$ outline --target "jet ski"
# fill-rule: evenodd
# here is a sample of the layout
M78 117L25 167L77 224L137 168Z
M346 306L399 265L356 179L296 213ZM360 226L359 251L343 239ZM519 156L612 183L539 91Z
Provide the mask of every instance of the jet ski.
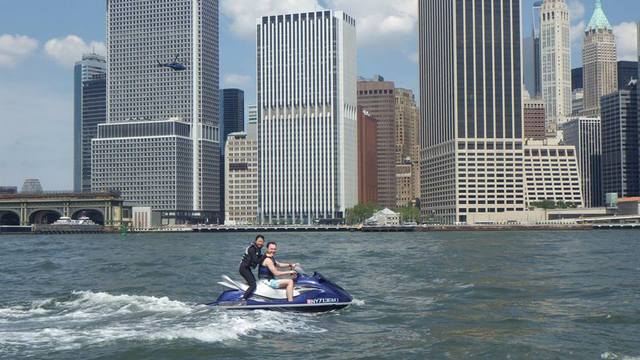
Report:
M247 301L242 301L243 294L249 286L243 282L238 282L225 275L222 276L223 281L218 283L227 289L215 301L206 305L231 310L263 310L309 312L323 312L345 308L350 305L353 299L344 289L329 280L316 271L310 276L300 267L295 267L298 276L295 280L292 302L287 301L286 289L273 289L268 285L266 280L258 280L256 291Z

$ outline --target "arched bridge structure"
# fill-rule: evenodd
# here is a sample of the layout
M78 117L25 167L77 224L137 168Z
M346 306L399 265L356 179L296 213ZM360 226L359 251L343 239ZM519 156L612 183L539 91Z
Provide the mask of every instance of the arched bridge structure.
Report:
M120 226L123 220L123 201L118 192L92 193L70 193L61 192L57 193L27 194L16 194L0 195L0 225L15 225L25 226L37 224L50 224L62 217L69 217L76 220L82 217L87 217L99 224L107 226Z

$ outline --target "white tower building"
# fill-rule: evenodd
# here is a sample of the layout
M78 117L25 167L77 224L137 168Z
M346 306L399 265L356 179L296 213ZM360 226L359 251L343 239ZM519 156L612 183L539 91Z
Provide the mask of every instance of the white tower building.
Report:
M330 221L342 218L346 209L357 203L357 147L356 36L356 24L354 19L343 12L326 10L314 12L265 16L257 20L257 85L259 152L259 208L260 220L265 223L312 223L316 221Z
M559 124L564 123L572 112L571 67L570 20L568 7L564 0L544 0L541 10L541 23L542 95L545 103L547 124L547 132L554 136Z

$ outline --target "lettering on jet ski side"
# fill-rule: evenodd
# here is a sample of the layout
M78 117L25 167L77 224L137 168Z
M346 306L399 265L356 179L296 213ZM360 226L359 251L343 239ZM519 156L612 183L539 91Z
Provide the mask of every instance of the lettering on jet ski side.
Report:
M309 299L307 300L307 304L315 304L334 303L338 303L340 299L336 298L319 298L317 299Z

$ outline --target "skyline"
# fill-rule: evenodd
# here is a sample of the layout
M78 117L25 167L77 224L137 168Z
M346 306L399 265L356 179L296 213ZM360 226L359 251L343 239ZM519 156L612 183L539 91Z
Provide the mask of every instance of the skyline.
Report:
M25 178L40 178L46 190L72 189L73 170L73 63L81 58L82 53L95 48L97 52L102 52L105 36L105 8L102 1L70 0L64 9L42 0L27 0L6 9L0 16L0 83L0 114L4 131L0 135L0 151L15 155L10 159L0 159L0 185L21 185ZM336 0L316 2L312 0L263 1L252 7L255 1L244 0L240 1L221 1L221 87L237 87L246 91L247 105L255 102L255 51L254 36L248 28L256 26L254 16L286 10L291 12L322 7L329 7L352 14L358 20L359 38L358 75L368 76L380 74L400 87L406 87L418 94L418 67L415 57L417 46L417 9L411 14L413 0L401 1L391 4L384 1L367 1L368 7L358 7L363 1ZM579 63L581 36L575 37L576 29L584 28L593 8L592 1L568 1L572 18L572 48L573 68ZM634 0L613 1L609 0L604 3L607 14L618 34L636 19L627 17L628 10L640 7ZM631 25L622 38L618 35L619 53L631 56L635 50L635 27ZM523 1L524 36L529 34L531 1ZM37 13L30 11L34 6L42 10ZM390 52L397 56L379 56ZM69 8L77 9L74 13L67 13ZM375 22L383 25L374 28Z

